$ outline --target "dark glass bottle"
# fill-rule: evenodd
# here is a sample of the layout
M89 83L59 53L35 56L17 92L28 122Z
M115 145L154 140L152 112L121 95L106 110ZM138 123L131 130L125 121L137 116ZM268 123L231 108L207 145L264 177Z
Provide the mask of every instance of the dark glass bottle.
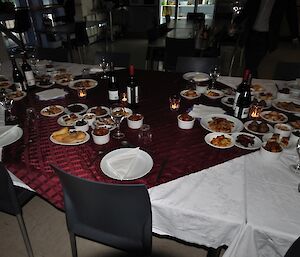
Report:
M233 110L235 110L238 98L239 98L240 94L244 92L247 89L249 81L249 76L251 76L250 71L249 69L245 69L244 72L243 76L243 80L242 82L237 88L234 100L233 106Z
M129 70L129 79L127 85L127 93L128 103L131 108L135 108L138 106L139 102L139 87L137 81L136 83L135 74L135 70L133 65L130 65Z
M119 101L119 87L116 78L114 70L114 67L112 63L110 65L110 74L108 86L108 96L109 100L111 103L115 103Z
M244 91L239 94L234 112L234 116L240 119L245 119L248 117L250 105L251 105L251 97L250 84L247 83L247 85L244 90ZM251 82L251 79L250 80ZM249 80L248 81L249 83Z
M22 53L22 58L23 62L21 66L22 70L23 71L27 86L28 91L29 90L35 87L35 80L33 72L31 67L28 63L27 60L26 56L27 57L25 52Z
M24 77L22 73L18 67L16 63L16 61L13 55L10 56L10 57L12 64L13 72L12 70L13 79L14 85L15 83L16 90L23 91L27 91L27 85L26 85Z

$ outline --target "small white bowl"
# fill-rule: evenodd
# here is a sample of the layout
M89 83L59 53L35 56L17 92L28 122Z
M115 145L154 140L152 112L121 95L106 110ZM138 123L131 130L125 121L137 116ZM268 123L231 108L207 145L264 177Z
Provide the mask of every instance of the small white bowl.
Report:
M279 134L279 135L281 138L286 137L290 137L292 130L293 130L291 126L287 124L280 124L278 123L274 125L274 132L275 134Z
M282 147L280 152L272 152L265 149L266 143L263 143L263 144L260 149L260 153L263 159L263 160L270 161L278 160L280 158L282 151Z
M86 113L83 117L85 121L87 121L89 126L92 126L93 123L96 119L96 114L92 113Z
M195 120L196 119L187 114L181 114L177 116L178 123L178 127L182 129L192 129L194 125ZM190 116L191 120L184 120L181 118L186 116L188 119Z
M197 84L196 87L196 91L201 94L203 94L207 91L208 85L202 84Z
M74 126L76 130L86 132L89 130L89 125L87 121L83 120L80 120L76 122ZM82 125L77 125L78 123L82 123L82 122L86 123Z
M127 119L128 127L132 129L137 129L141 128L141 127L143 124L144 116L141 114L134 114L130 115Z
M108 143L110 140L110 133L109 129L105 128L97 128L99 129L94 129L92 132L92 136L94 143L98 145L102 145ZM100 130L102 131L101 135L96 135L94 134L95 130Z
M299 140L300 136L300 129L294 129L291 134L290 137L290 141L295 142L297 142Z

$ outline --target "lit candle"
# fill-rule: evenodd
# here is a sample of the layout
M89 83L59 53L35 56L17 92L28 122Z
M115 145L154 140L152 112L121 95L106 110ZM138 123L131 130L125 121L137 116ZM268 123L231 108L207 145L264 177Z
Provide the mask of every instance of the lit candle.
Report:
M85 87L81 87L77 89L79 90L77 91L79 99L80 98L86 98L87 94L87 91Z
M169 98L170 110L173 111L178 111L180 107L180 98L176 95L174 95Z
M252 105L250 109L250 114L251 118L256 119L258 119L260 116L261 110L262 112L262 107L259 105Z
M128 101L126 93L122 93L122 95L121 102L123 106L127 106L127 101Z

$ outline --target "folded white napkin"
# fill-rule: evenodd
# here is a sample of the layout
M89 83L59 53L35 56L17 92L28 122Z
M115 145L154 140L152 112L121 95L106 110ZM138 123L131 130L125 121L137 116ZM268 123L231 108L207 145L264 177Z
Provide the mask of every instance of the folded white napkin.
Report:
M223 114L226 112L222 108L210 106L206 106L201 104L197 105L196 104L192 107L194 108L189 112L189 115L195 118L201 118L208 115L213 114Z
M130 172L132 168L136 163L140 151L139 147L130 150L124 153L112 157L108 159L107 158L107 163L110 168L111 171L121 180L122 180L127 177Z
M58 98L62 98L68 93L61 89L55 88L53 89L46 90L36 93L40 100L49 100Z
M0 138L4 137L5 136L12 130L19 125L14 125L12 126L0 126Z

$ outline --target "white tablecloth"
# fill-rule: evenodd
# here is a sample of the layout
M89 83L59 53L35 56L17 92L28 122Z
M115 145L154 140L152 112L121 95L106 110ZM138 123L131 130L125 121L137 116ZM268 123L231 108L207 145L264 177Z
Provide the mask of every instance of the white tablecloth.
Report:
M190 242L215 248L224 245L228 245L229 249L225 253L225 257L283 256L291 244L300 234L300 194L297 189L300 178L290 172L289 166L297 161L295 148L283 153L280 159L272 162L268 162L262 159L258 151L210 168L149 189L153 213L153 231L159 234L172 236ZM80 74L84 66L75 64L61 64L61 67L66 67L76 74ZM221 77L221 81L234 87L240 83L240 78ZM15 185L28 187L11 173Z

